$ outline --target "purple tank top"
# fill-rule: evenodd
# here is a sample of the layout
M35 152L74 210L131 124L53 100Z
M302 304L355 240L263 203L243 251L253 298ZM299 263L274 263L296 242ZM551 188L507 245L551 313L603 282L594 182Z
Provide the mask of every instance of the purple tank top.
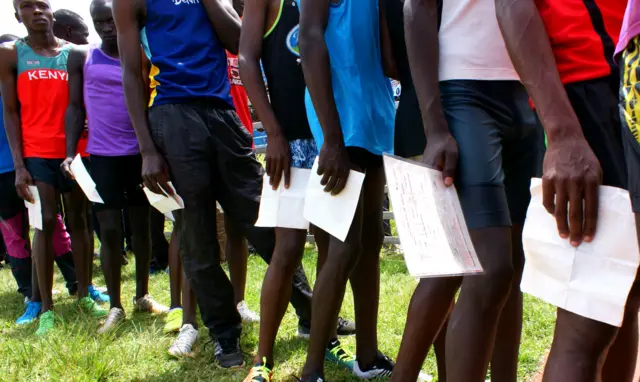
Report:
M97 45L89 50L84 68L84 100L87 113L89 136L87 151L90 154L102 156L122 156L135 155L139 153L139 148L134 129L129 116L125 102L120 61L105 54Z
M620 35L615 54L617 55L625 49L631 40L640 34L640 0L628 0L627 7Z

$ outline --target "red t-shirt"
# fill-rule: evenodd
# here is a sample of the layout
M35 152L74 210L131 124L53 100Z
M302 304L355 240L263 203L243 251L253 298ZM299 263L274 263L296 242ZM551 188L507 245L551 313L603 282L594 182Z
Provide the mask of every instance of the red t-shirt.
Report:
M536 4L544 22L553 50L559 73L564 84L598 78L611 75L615 67L613 60L613 56L621 28L627 1L623 0L536 0Z
M241 121L252 137L253 137L253 124L248 102L248 98L239 74L238 56L227 52L230 87L230 91L236 111L239 116Z

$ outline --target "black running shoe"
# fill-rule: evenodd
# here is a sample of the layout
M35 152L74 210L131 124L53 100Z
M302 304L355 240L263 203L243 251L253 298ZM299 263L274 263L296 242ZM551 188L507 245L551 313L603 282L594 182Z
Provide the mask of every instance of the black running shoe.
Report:
M369 380L380 377L391 377L393 370L395 366L394 362L388 357L384 355L378 351L378 353L376 361L372 368L365 370L361 369L357 359L355 362L353 369L353 373L358 377L362 379Z
M215 357L220 367L227 369L243 368L245 364L243 354L241 351L239 345L239 338L234 339L224 339L214 340L215 349L214 350Z

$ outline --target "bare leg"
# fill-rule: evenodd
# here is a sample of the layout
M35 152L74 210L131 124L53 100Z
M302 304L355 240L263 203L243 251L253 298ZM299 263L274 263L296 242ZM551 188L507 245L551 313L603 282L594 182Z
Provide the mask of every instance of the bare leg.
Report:
M496 336L495 345L491 362L491 378L492 382L513 382L517 381L518 359L522 328L523 300L523 296L520 287L524 265L524 251L522 245L522 233L523 225L513 225L512 230L512 247L514 275L510 293L501 315Z
M449 320L447 319L443 325L438 335L435 340L434 345L434 350L436 358L438 377L438 382L446 382L446 333L448 329ZM450 310L450 312L453 308L453 303Z
M86 220L87 214L86 209L87 203L86 198L79 186L74 185L72 191L64 194L64 198L70 229L72 248L78 283L78 291L77 296L79 300L88 296L88 287L90 283L89 274L89 269L92 264L93 255L90 251L89 233L87 229L87 224Z
M150 208L147 204L140 206L128 206L130 227L131 227L133 243L133 251L135 256L136 274L136 301L149 293L148 288L151 254L150 223L149 217ZM122 237L118 243L121 247Z
M53 232L56 223L58 206L57 203L57 193L53 186L37 181L36 184L41 201L43 230L35 230L33 249L33 261L36 271L33 275L37 275L37 283L42 303L42 307L41 312L44 313L53 309L52 291L53 281L53 272L54 254L52 242ZM33 291L34 297L36 297L36 290Z
M225 230L227 239L226 242L226 257L229 267L230 279L234 289L235 300L236 304L244 300L247 274L248 250L247 240L243 236L241 232L225 214Z
M110 299L110 304L111 308L118 308L122 309L121 294L121 268L122 264L121 243L122 235L121 210L113 209L96 212L101 232L101 246L100 250L102 267Z
M459 298L452 312L446 337L447 379L456 382L460 381L469 382L484 381L493 349L499 317L510 291L513 277L511 234L511 227L493 227L471 230L470 234L478 257L484 268L484 274L464 277Z
M174 229L172 233L169 248L169 267L170 289L170 308L172 309L177 308L182 306L181 298L182 288L182 278L183 274L180 256L180 244L178 238L177 231Z
M254 361L261 362L265 357L268 365L273 365L273 352L276 336L283 317L286 311L291 296L293 276L296 269L301 261L306 240L306 232L302 230L276 228L276 246L262 285L260 312L260 335L259 348Z

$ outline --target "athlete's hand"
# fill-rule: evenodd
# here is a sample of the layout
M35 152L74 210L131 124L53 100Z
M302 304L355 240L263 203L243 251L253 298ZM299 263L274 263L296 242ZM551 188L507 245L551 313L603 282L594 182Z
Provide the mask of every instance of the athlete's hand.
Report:
M74 159L73 157L67 157L62 163L60 167L64 175L69 179L75 179L70 167Z
M284 184L285 188L289 188L290 180L290 165L291 161L289 143L283 135L278 135L269 137L266 153L266 172L269 177L269 183L274 190L277 189L284 174Z
M144 184L150 191L160 195L165 194L173 196L175 191L168 185L169 179L169 175L168 168L164 159L158 152L145 155L142 158L142 176Z
M325 141L322 146L319 156L319 162L317 174L322 176L321 185L325 186L324 191L329 192L333 195L339 194L345 188L350 171L350 164L346 150L343 144L329 144Z
M569 238L572 246L577 247L582 241L591 242L594 236L596 228L598 211L598 188L602 178L602 172L598 161L584 137L573 137L561 139L556 142L549 141L543 165L543 204L549 213L555 216L559 233L562 238Z
M24 200L30 203L34 203L33 197L29 191L28 186L33 185L33 180L31 175L27 169L23 167L15 168L15 185L18 196Z
M427 144L423 156L423 162L430 167L442 172L444 184L448 187L453 184L457 168L458 158L458 148L457 143L450 133L448 131L440 133L429 133L427 139Z

